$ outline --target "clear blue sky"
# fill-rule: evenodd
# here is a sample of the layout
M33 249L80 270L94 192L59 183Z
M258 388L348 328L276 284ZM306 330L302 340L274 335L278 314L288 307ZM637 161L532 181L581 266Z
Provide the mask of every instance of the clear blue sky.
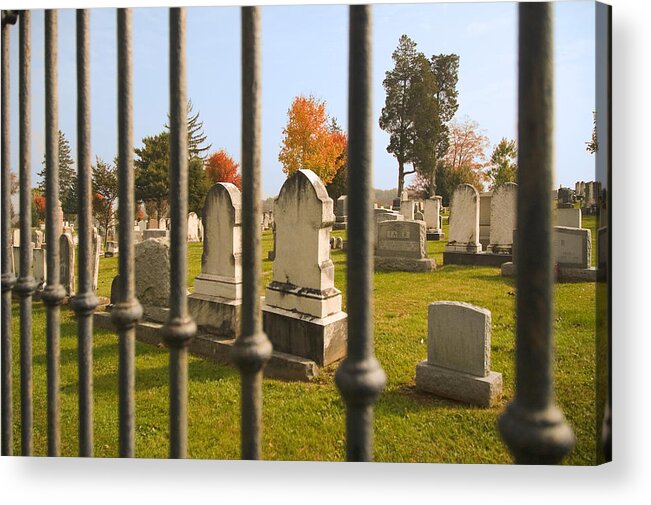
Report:
M382 83L385 71L392 68L391 56L401 34L408 34L425 54L454 53L460 55L458 120L467 117L478 122L493 145L503 137L515 138L516 126L517 5L513 3L463 3L455 4L380 4L373 7L374 143L374 187L396 188L397 166L394 158L385 151L389 136L376 125L385 98ZM345 129L347 125L347 6L326 5L318 6L266 6L262 8L263 72L263 194L275 196L285 178L277 159L287 110L296 94L312 94L327 102L327 109ZM594 3L589 1L555 3L556 101L556 185L573 186L576 180L594 180L594 157L585 151L585 141L590 138L594 105ZM214 149L223 148L240 162L240 15L238 7L188 8L188 92L205 125L204 129ZM168 108L168 10L161 8L134 8L135 127L134 136L137 147L142 137L162 131ZM111 161L117 152L116 83L116 9L91 9L91 43L92 153ZM73 9L59 10L59 76L60 126L76 154L75 26ZM35 185L44 150L44 89L43 10L34 10L32 29L33 62L32 83L32 168ZM12 168L17 171L18 149L18 69L18 29L12 31Z

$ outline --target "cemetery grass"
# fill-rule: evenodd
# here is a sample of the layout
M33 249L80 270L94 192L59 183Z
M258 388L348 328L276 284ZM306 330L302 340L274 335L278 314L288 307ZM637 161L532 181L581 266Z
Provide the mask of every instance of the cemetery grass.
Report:
M428 251L440 267L433 273L375 273L375 352L387 375L387 387L375 407L375 460L390 462L508 463L512 461L496 429L496 421L514 392L514 281L501 277L498 268L442 266L443 242L428 242ZM504 399L496 408L480 409L418 393L414 386L415 366L427 357L427 304L436 300L458 300L484 306L492 311L492 370L503 373ZM334 383L334 366L313 383L296 383L264 379L262 454L267 460L345 460L345 408ZM556 284L555 313L555 380L557 400L577 436L577 446L564 463L578 465L596 463L595 364L595 284ZM239 458L239 374L235 367L213 363L191 356L189 362L189 454L190 458L233 459ZM168 455L168 351L138 342L136 348L136 457L163 458ZM118 451L117 337L111 332L96 328L94 339L94 449L97 457L117 457ZM61 347L61 428L62 455L75 456L78 451L76 324L74 315L65 305L62 310ZM45 309L41 302L34 302L33 345L34 455L47 455L45 320ZM18 303L13 309L14 453L20 454L20 391ZM117 272L117 258L101 258L98 293L108 298L111 280ZM345 252L334 250L335 284L345 296ZM189 283L200 270L201 244L189 244ZM271 280L271 262L266 259L273 242L270 232L263 233L263 267L265 284Z

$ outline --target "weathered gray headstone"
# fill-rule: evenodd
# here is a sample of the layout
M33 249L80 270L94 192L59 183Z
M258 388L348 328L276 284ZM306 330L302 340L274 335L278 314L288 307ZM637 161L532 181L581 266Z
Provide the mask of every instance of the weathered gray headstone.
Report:
M424 221L381 221L378 225L378 241L375 258L375 271L402 271L425 272L434 270L436 266L434 260L427 257L426 242L426 230Z
M591 232L589 229L564 227L556 226L554 229L554 246L555 260L558 266L564 268L589 268L591 260Z
M135 245L135 269L136 297L143 306L148 305L159 307L165 307L169 306L170 288L170 250L168 240L163 238L145 240Z
M449 222L449 240L444 251L449 252L477 253L482 251L482 246L479 241L479 194L475 188L468 184L461 184L453 193L451 204Z
M335 206L335 223L332 229L338 230L343 229L347 229L348 208L346 195L341 195L338 199Z
M341 311L342 302L341 293L334 285L334 265L330 258L330 232L334 221L333 204L322 182L315 173L309 170L299 170L286 180L274 205L274 215L276 226L276 253L273 265L273 278L266 290L265 304L263 308L264 329L276 350L314 360L319 365L326 365L343 357L346 351L346 313Z
M169 232L167 229L149 228L143 231L143 241L151 238L169 238Z
M75 276L75 248L73 240L70 234L64 233L59 237L60 257L60 281L69 297L74 296L76 287Z
M502 374L490 371L491 331L491 313L487 309L460 302L442 301L431 303L428 308L428 359L420 363L416 368L416 385L417 389L470 404L488 407L495 405L502 394Z
M494 190L491 200L490 215L490 239L487 251L494 254L511 254L513 243L513 230L516 229L517 207L517 184L508 182Z

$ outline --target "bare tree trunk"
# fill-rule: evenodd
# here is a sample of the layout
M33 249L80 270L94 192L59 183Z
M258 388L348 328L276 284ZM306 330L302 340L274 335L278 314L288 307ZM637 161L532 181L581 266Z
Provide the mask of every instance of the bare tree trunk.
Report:
M401 198L402 193L404 186L404 164L400 159L398 162L399 166L398 183L398 185L397 198Z

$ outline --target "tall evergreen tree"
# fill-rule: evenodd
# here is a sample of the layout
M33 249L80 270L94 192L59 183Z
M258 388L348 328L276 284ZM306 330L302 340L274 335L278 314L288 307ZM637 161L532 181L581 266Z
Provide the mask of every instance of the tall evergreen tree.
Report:
M203 131L203 122L199 120L200 111L193 115L193 104L191 100L188 100L187 109L188 148L189 153L191 158L197 157L205 160L207 153L211 148L213 144L203 145L207 138ZM169 132L169 125L166 123L165 127ZM169 113L168 115L168 123L169 121Z
M494 189L508 182L517 182L517 149L515 140L509 140L503 137L500 142L495 146L492 152L487 173L491 183L491 189Z
M398 46L392 55L394 68L386 72L383 84L386 94L385 105L382 110L379 120L379 126L390 134L389 143L386 150L397 158L398 166L398 196L403 190L405 176L416 170L406 171L404 166L413 162L413 144L415 137L414 125L411 108L410 91L418 71L416 63L419 55L416 49L416 43L406 35L402 35L399 40Z
M62 131L58 130L58 152L59 170L59 198L64 214L73 215L77 214L77 176L69 142ZM44 194L45 193L46 159L44 157L42 170L37 174L41 179L38 185L38 189Z

